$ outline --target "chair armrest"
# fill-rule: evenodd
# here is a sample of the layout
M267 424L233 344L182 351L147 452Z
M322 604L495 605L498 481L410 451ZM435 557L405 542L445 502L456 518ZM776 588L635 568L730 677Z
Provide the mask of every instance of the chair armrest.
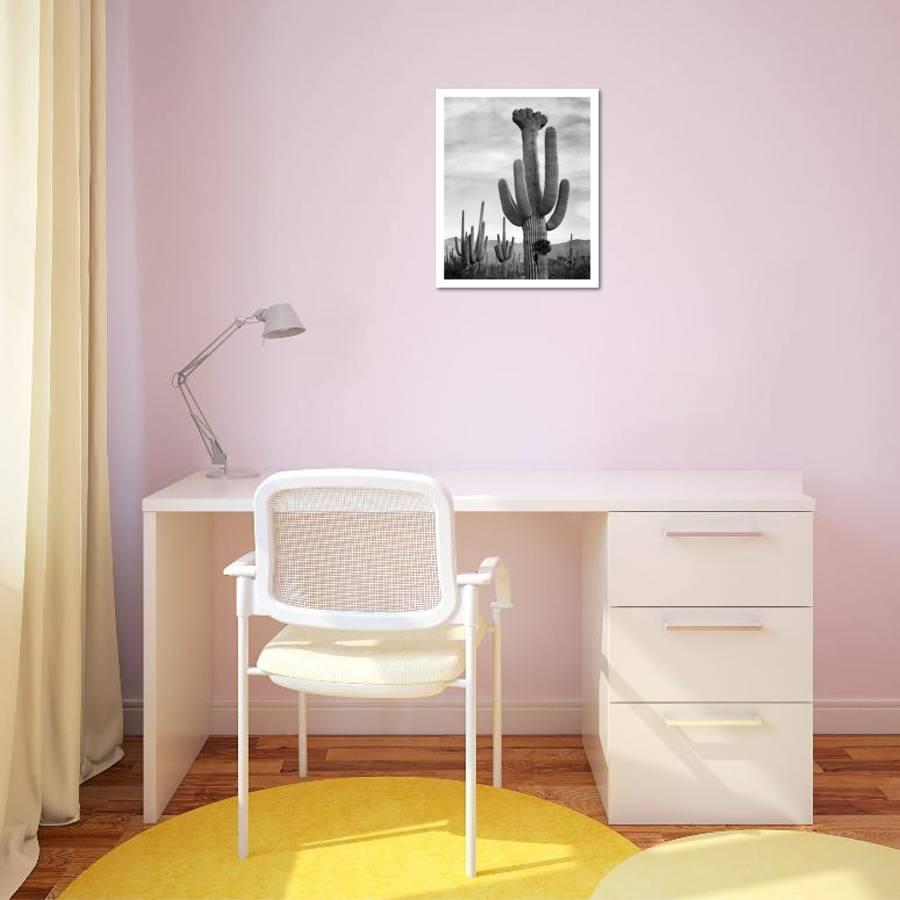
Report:
M241 576L246 577L255 578L257 571L255 561L255 551L250 551L239 558L227 566L223 572L226 576L237 577Z
M507 567L499 557L491 557L483 560L476 573L462 573L457 576L457 585L462 586L467 585L479 587L493 584L494 588L495 598L490 607L497 609L505 609L512 608L510 579Z

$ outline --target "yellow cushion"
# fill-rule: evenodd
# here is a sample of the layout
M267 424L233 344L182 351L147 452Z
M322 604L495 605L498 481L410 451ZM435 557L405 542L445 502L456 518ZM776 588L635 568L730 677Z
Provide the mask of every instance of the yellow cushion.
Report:
M353 631L287 626L266 645L259 656L257 667L270 675L337 684L400 685L432 684L453 681L462 675L465 665L465 647L464 630L461 626L451 625L411 632ZM483 624L477 631L477 640L481 640L485 630Z

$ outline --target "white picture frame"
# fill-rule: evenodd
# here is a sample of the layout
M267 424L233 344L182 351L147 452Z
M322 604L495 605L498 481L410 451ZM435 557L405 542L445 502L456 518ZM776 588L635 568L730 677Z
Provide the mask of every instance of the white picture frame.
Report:
M435 93L436 119L436 160L435 271L437 288L575 289L600 287L599 133L600 93L597 89L574 88L534 89L438 89ZM539 195L544 208L554 197L552 172L547 171L547 134L554 130L559 172L555 205L542 214L530 209L530 200ZM564 190L562 181L568 181L562 221L554 224ZM526 146L532 166L521 165L522 175L514 175L514 163L526 156ZM539 250L525 258L526 236ZM505 134L503 123L507 103L509 134ZM567 177L567 165L572 167L576 182ZM506 181L506 206L500 180ZM558 232L567 239L550 240ZM541 238L541 219L547 230ZM517 213L521 224L513 222Z

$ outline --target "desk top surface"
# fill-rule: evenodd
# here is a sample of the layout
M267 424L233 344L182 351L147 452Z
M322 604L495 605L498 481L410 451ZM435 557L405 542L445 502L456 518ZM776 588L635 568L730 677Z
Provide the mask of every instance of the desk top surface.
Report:
M611 470L469 471L432 472L453 496L455 511L466 512L767 511L803 512L815 510L814 500L803 492L802 474L795 471L622 471ZM251 512L253 492L268 472L256 477L230 480L207 478L204 472L196 472L144 498L143 512Z

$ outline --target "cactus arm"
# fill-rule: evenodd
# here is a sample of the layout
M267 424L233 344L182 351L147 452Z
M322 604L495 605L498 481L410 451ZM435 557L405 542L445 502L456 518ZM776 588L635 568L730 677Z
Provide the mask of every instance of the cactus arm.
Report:
M498 183L498 187L501 205L504 214L514 226L521 227L523 223L523 218L518 209L510 193L509 187L505 179L500 179Z
M517 159L514 163L514 185L516 201L516 205L523 220L532 217L532 206L526 184L526 178L525 169L521 160Z
M458 257L462 255L460 248L459 240L455 235L453 238L454 243L454 247L455 253Z
M557 202L559 185L559 170L557 150L557 137L555 128L549 127L545 134L545 169L544 188L538 208L539 213L544 216L552 212Z
M561 224L566 214L569 192L569 183L567 179L563 179L559 185L559 191L557 204L552 216L546 223L546 227L549 232Z
M499 234L498 237L498 242L493 249L498 262L502 263L504 260L501 254L499 243Z

